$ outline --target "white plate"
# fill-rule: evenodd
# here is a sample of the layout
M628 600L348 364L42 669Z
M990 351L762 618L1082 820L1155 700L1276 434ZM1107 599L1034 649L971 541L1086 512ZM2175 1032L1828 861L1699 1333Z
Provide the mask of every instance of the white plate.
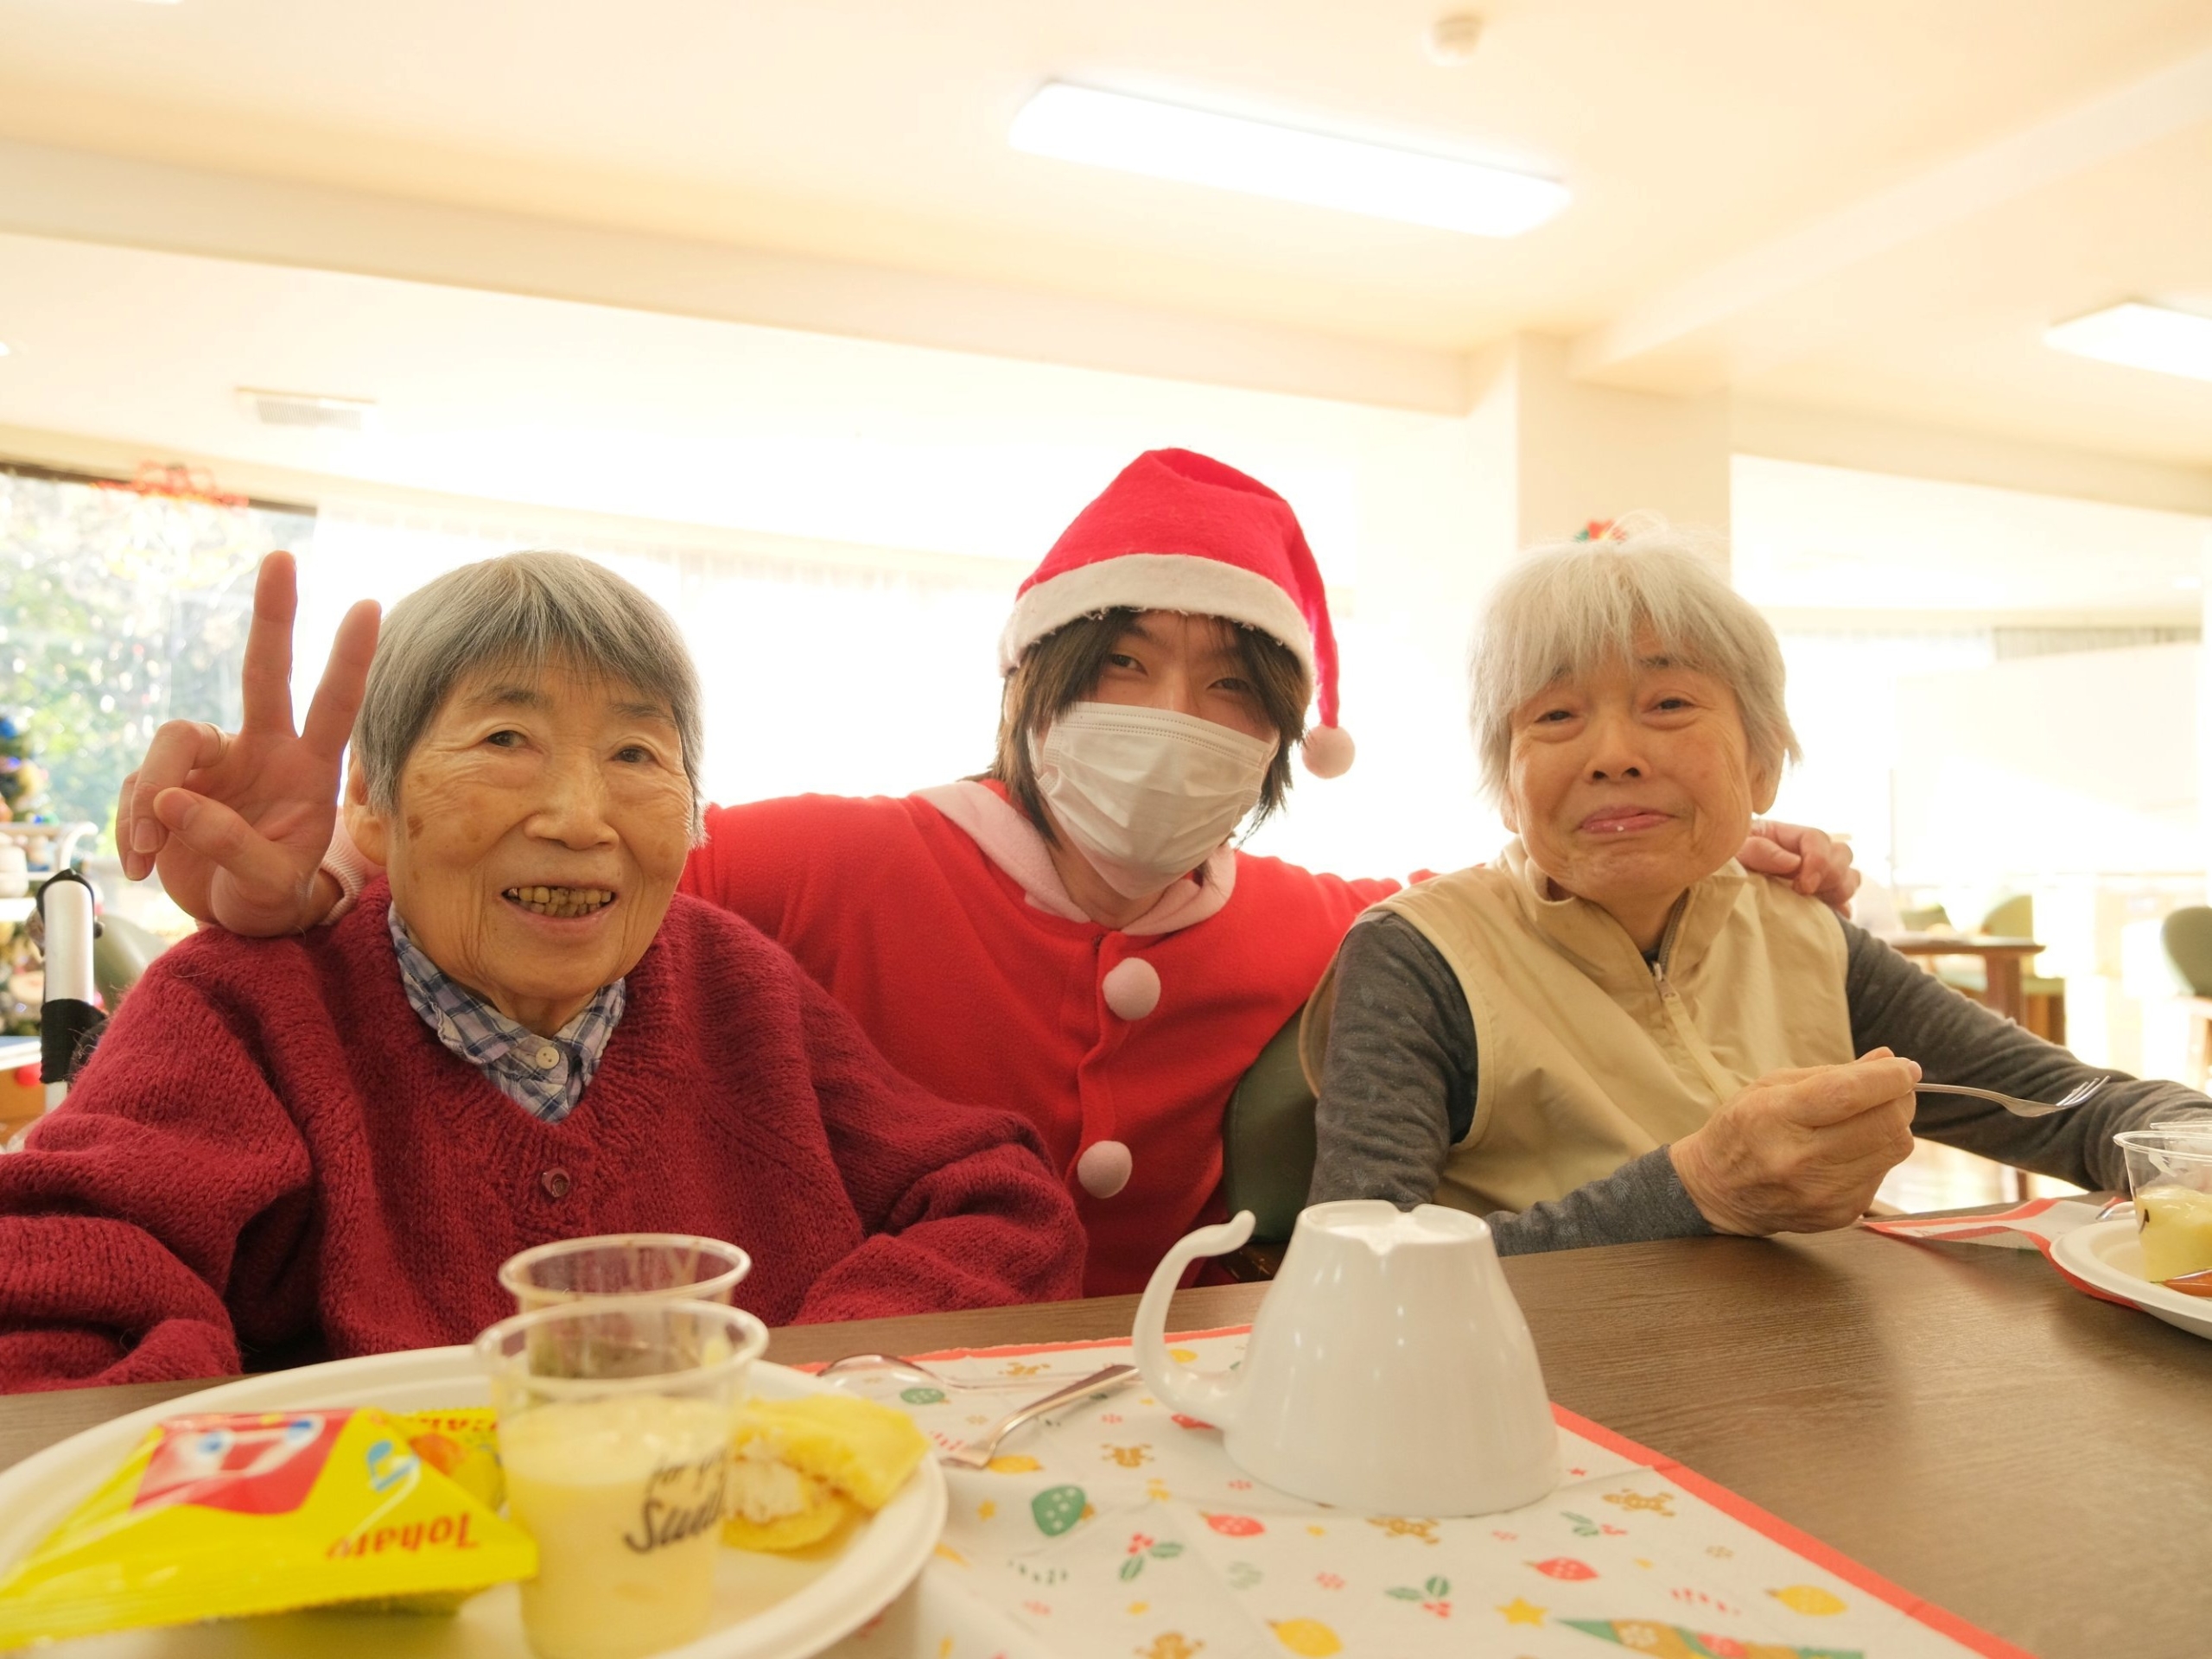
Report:
M2078 1228L2059 1236L2053 1244L2053 1258L2070 1274L2101 1290L2119 1296L2166 1323L2202 1337L2212 1338L2212 1300L2191 1297L2143 1278L2142 1253L2135 1220L2124 1217Z
M774 1555L731 1549L720 1551L713 1624L706 1635L661 1659L805 1659L849 1633L894 1599L917 1574L932 1551L946 1516L946 1487L936 1459L929 1457L888 1504L829 1550ZM89 1429L0 1473L0 1564L10 1564L46 1536L120 1463L153 1423L186 1414L372 1406L402 1411L489 1404L488 1385L466 1346L367 1357L251 1377L162 1403ZM73 1659L196 1659L239 1654L341 1659L354 1654L396 1659L528 1659L515 1586L503 1584L472 1599L454 1618L315 1611L80 1638L54 1650ZM760 1395L782 1398L825 1389L812 1377L763 1362L752 1367L747 1386Z

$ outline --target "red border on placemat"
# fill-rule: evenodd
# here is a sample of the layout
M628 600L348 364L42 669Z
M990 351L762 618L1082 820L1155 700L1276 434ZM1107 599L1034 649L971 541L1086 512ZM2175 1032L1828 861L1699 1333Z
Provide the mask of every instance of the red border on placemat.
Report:
M1910 1592L1733 1491L1641 1444L1554 1403L1551 1410L1560 1425L1603 1447L1674 1480L1701 1499L1788 1549L1897 1609L1910 1618L1990 1659L2037 1659L2032 1654ZM1128 1347L1129 1338L1119 1338L1064 1343L947 1350L912 1357L927 1362ZM1244 1334L1249 1324L1204 1331L1174 1333L1166 1338L1172 1343Z
M1553 1414L1562 1426L1605 1448L1668 1477L1710 1504L1807 1560L1898 1609L1912 1618L1992 1659L2035 1659L2028 1651L1982 1630L1939 1605L1918 1597L1729 1489L1645 1446L1555 1403Z
M1916 1244L1967 1243L2003 1233L2016 1232L2037 1249L2063 1281L2080 1292L2093 1298L2139 1311L2146 1311L2140 1304L2087 1282L2069 1270L2056 1259L2053 1242L2041 1233L2017 1229L2003 1224L2011 1220L2030 1218L2064 1199L2048 1198L2024 1204L2017 1209L1980 1219L2001 1224L1959 1227L1942 1233L1885 1221L1865 1223L1865 1229L1886 1236Z

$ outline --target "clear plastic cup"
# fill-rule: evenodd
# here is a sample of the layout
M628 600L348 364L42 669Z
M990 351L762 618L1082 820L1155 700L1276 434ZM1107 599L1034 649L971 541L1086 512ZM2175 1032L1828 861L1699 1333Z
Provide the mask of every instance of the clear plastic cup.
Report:
M514 1297L519 1312L594 1298L621 1296L658 1296L727 1304L752 1265L747 1253L734 1244L705 1236L644 1233L590 1236L556 1242L518 1253L502 1264L499 1281Z
M754 1316L716 1303L655 1297L578 1300L520 1313L485 1330L474 1344L477 1358L490 1377L511 1515L537 1542L539 1573L519 1587L524 1631L537 1659L632 1659L695 1639L709 1619L734 1420L747 1370L766 1346L767 1330Z
M2158 1284L2188 1273L2212 1269L2212 1122L2196 1122L2121 1132L2113 1138L2124 1152L2143 1253L2144 1278Z

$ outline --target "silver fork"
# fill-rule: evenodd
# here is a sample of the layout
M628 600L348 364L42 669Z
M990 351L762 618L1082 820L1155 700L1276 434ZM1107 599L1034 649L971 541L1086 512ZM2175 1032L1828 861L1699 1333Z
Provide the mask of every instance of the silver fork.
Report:
M988 1466L1001 1442L1011 1433L1042 1415L1086 1397L1112 1392L1136 1380L1138 1374L1134 1365L1113 1364L1023 1407L987 1428L976 1439L940 1453L941 1463L973 1471Z
M1026 1389L1036 1386L1040 1379L1034 1377L999 1377L965 1379L950 1377L913 1360L888 1353L868 1352L844 1356L828 1363L816 1375L822 1379L840 1379L860 1374L889 1370L906 1372L947 1389L972 1390Z
M2031 1102L1991 1090L1962 1085L1925 1083L1916 1084L1916 1092L1946 1094L1978 1098L1993 1103L2016 1116L2032 1119L2083 1103L2101 1091L2112 1079L2100 1077L2081 1083L2054 1103Z

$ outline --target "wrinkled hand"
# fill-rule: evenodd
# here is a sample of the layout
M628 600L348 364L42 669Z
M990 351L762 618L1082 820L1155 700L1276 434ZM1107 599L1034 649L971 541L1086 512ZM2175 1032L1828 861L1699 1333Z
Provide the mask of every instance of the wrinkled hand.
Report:
M1788 881L1796 892L1815 897L1847 918L1853 896L1862 883L1863 874L1853 868L1853 855L1849 844L1836 842L1819 829L1770 820L1754 820L1751 835L1738 855L1745 870Z
M138 769L125 779L119 791L116 833L127 876L138 880L157 868L165 890L188 913L244 935L268 936L300 931L321 920L334 894L320 889L316 876L334 830L343 753L365 691L380 615L374 601L356 603L343 618L303 728L296 732L289 686L297 599L296 567L290 554L277 552L265 558L259 570L243 671L243 718L240 731L228 734L205 722L171 721L158 728Z
M1686 1191L1716 1231L1748 1236L1824 1230L1847 1225L1864 1214L1885 1174L1910 1154L1918 1065L1879 1048L1852 1064L1774 1072L1748 1086L1697 1131L1670 1147L1670 1157Z

